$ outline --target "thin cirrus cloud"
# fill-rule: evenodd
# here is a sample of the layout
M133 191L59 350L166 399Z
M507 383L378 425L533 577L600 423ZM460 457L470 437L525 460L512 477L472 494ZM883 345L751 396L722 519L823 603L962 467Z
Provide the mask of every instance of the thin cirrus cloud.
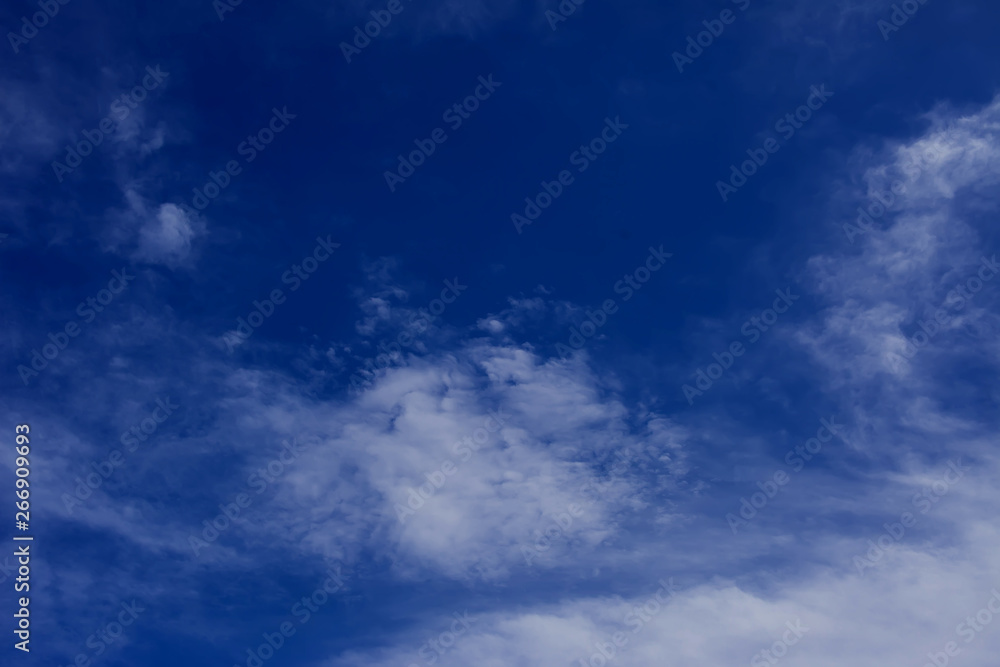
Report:
M664 656L710 664L747 662L782 638L790 621L809 628L784 658L788 665L906 664L951 640L951 628L984 604L1000 573L990 559L1000 542L993 522L998 500L989 481L998 470L986 426L972 416L946 418L933 376L966 354L964 334L946 330L899 375L884 363L926 303L938 303L949 287L941 276L964 276L975 268L982 250L977 229L986 214L973 203L993 180L992 105L970 118L939 113L924 136L886 151L889 159L866 170L871 187L931 142L945 158L930 162L881 223L852 244L845 238L802 264L817 296L828 303L789 334L831 390L846 386L880 400L842 404L861 452L911 451L894 470L877 470L882 486L876 492L856 478L831 486L832 470L819 466L804 471L798 504L821 521L808 529L808 543L790 531L804 518L799 507L774 501L744 535L733 536L720 513L705 516L698 504L708 483L688 461L695 437L740 438L740 424L724 420L714 431L692 417L658 415L621 399L582 352L571 359L548 358L513 338L548 307L561 319L573 310L538 298L512 302L508 310L483 318L502 325L431 337L425 356L411 356L354 396L321 400L304 395L278 370L253 369L193 353L188 373L173 376L173 387L202 396L132 461L87 505L70 513L52 493L48 510L82 529L113 534L139 552L170 554L177 572L243 570L270 559L271 544L294 544L295 557L360 566L365 552L389 559L388 576L402 585L429 578L476 586L543 577L591 580L598 589L586 595L561 587L554 601L537 601L510 588L502 598L473 610L471 630L438 659L441 665L543 665L589 657L622 631L629 641L615 650L627 665L660 665ZM272 460L287 437L306 442L304 454L283 472L231 530L197 556L188 542L232 495L245 490L248 473ZM902 541L861 573L854 562L902 511L916 511L910 497L935 480L942 463L926 457L963 458L973 469ZM384 637L377 648L337 651L324 665L410 664L423 642L447 629L451 612L441 609L409 619L404 630ZM90 460L106 452L107 440L60 446L45 485L58 490L72 488ZM573 503L589 482L600 496L527 563L523 552ZM230 452L222 465L212 463L212 479L229 479L217 490L201 487L191 473L166 468L172 460L216 461L212 451ZM397 509L447 461L458 468L403 522ZM463 462L455 444L484 426L492 411L506 417L478 451ZM668 577L677 583L678 593L639 626L629 610L646 603ZM619 476L607 471L607 456L626 447L655 453ZM168 515L156 497L172 486L202 489ZM992 327L989 287L960 315ZM779 581L743 559L789 558L794 564ZM984 660L997 647L985 633L964 650L969 660ZM671 541L695 551L698 562L673 558L670 570L660 560ZM124 390L112 376L93 387L111 406ZM634 563L625 586L610 585L600 572L620 573L624 554ZM134 400L114 420L127 426L150 408ZM184 233L161 240L162 259L186 248ZM130 368L128 384L147 386L156 369ZM148 602L167 604L177 593L144 588ZM667 503L676 508L666 525L651 508ZM65 575L99 582L101 576L70 567ZM143 335L161 342L169 326L148 327ZM951 242L928 247L926 235L947 233ZM846 513L852 519L824 529L823 519ZM885 438L897 424L905 425L906 441ZM123 595L140 584L127 577L117 584ZM147 396L169 389L146 386Z
M135 30L149 50L92 46L99 91L89 91L43 49L86 12L70 2L20 57L0 108L1 168L24 193L2 198L12 224L1 247L5 277L31 276L3 298L13 326L3 342L12 369L64 341L59 333L119 270L136 278L29 380L3 393L4 411L38 431L31 503L44 520L33 605L43 662L72 665L81 654L110 664L249 664L247 657L335 567L348 582L268 663L324 667L442 665L924 665L954 640L966 666L992 666L1000 646L994 626L977 618L1000 584L996 442L999 276L995 277L1000 101L940 103L902 96L887 69L922 43L937 6L927 2L886 45L876 24L893 2L782 3L776 12L753 2L680 79L663 44L680 44L722 10L632 8L626 17L651 15L636 33L606 5L581 4L554 34L543 17L559 3L409 4L404 9L352 63L343 62L338 44L377 7L237 6L220 21L211 3L191 6L169 21L169 42ZM820 79L837 91L824 113L723 209L704 208L719 167ZM440 112L477 74L495 69L509 94L444 144L405 191L387 199L378 165L432 129ZM590 165L524 238L515 238L504 215L590 133L586 120L619 114L634 126L615 155ZM162 56L169 78L61 184L50 169L73 134L100 121L121 82ZM250 161L212 207L198 214L183 203L260 123L259 112L286 105L302 121ZM691 406L679 389L774 299L776 288L799 294L794 307ZM578 350L563 344L649 246L674 252L670 270L643 287ZM319 236L338 251L276 308L268 299ZM108 653L96 656L87 639L134 599L147 609ZM263 300L273 308L240 344L225 346L225 335ZM819 214L774 239L771 217L794 216L807 197ZM830 422L841 429L808 459L801 453ZM845 76L826 67L860 55L872 63ZM790 78L773 77L773 56L796 56ZM948 88L928 69L935 99L969 99ZM444 288L456 295L433 320L424 315ZM973 12L940 8L937 30ZM846 154L845 167L809 157ZM885 104L869 105L867 85L876 86ZM377 72L407 48L415 55ZM294 49L278 37L294 24ZM312 69L320 39L328 59Z
M785 664L840 665L918 664L956 638L954 627L985 606L1000 577L1000 569L990 560L1000 537L992 520L999 501L989 481L998 471L989 425L969 415L959 418L945 412L937 378L950 364L967 363L972 349L981 363L997 364L996 346L990 356L962 331L963 324L977 322L983 331L997 330L990 284L904 371L895 372L885 360L914 329L914 318L927 316L926 307L943 303L954 282L977 273L984 250L979 232L994 212L981 205L997 179L996 102L973 114L961 115L942 108L933 113L925 135L883 151L884 160L864 169L867 195L886 189L893 178L909 178L904 195L883 216L883 222L850 245L839 220L830 221L838 236L824 253L806 259L804 272L817 296L828 304L789 335L832 391L849 386L859 396L877 396L877 400L845 403L862 456L903 455L895 470L879 470L881 490L875 493L858 479L830 483L831 471L820 467L805 472L810 490L799 491L804 513L777 502L769 509L776 514L743 538L707 529L688 530L711 571L733 572L731 549L746 549L747 557L798 551L797 565L781 580L771 582L763 570L738 582L723 577L709 582L693 578L664 611L637 629L628 610L647 601L640 586L623 598L566 596L559 605L540 605L518 612L489 610L438 660L441 665L548 665L576 657L588 660L622 630L630 642L616 649L623 664L660 666L664 659L720 664L747 663L782 637L785 622L801 618L809 630L795 648L789 648ZM348 651L326 665L418 663L421 644L448 626L444 616L427 619L393 647L364 652ZM879 556L869 545L907 510L917 518L917 525L888 551L859 571L855 557ZM964 461L972 470L941 497L933 493L949 459ZM997 646L988 633L976 633L962 651L965 660L983 662ZM841 515L842 527L809 528L809 546L788 532L808 515L822 520ZM652 596L659 577L677 574L649 568L647 589ZM919 173L906 167L929 153ZM938 504L914 500L923 491Z

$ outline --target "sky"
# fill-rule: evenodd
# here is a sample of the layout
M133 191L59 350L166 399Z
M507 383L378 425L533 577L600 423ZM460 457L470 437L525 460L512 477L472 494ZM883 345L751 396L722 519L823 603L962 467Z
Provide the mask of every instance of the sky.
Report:
M996 490L1000 308L1000 44L994 36L1000 7L971 0L461 1L96 3L89 0L13 0L0 7L0 258L2 473L9 517L0 536L0 603L5 619L4 666L446 667L995 666L1000 644L1000 491Z

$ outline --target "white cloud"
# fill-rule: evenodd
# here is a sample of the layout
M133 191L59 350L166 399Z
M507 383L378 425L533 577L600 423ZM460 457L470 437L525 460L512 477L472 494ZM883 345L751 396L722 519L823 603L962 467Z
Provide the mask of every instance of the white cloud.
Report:
M637 590L634 576L619 585L620 595L561 594L550 604L518 604L518 595L477 615L472 630L435 661L440 665L577 665L620 630L630 639L613 663L640 667L668 664L771 664L753 657L782 637L786 622L801 619L810 632L781 659L782 664L815 667L926 664L952 640L959 645L962 665L989 667L1000 649L1000 635L991 624L982 632L957 634L963 621L983 609L1000 585L1000 567L993 556L1000 545L995 517L1000 508L1000 495L989 481L1000 472L991 424L953 404L962 389L941 379L971 354L992 373L1000 363L1000 348L958 335L962 324L973 320L996 332L1000 280L977 296L900 372L885 364L924 318L943 305L956 282L976 273L983 252L984 230L995 228L995 187L1000 174L999 101L964 116L939 107L925 136L886 150L865 166L866 195L884 191L894 179L905 180L906 190L874 228L851 245L845 238L805 264L806 278L827 305L791 337L811 354L819 384L847 415L865 456L893 461L846 479L841 469L811 468L800 477L796 508L776 503L741 537L717 530L712 516L698 517L682 535L705 572L737 569L740 581L702 574L635 635L625 624L629 610L655 593L657 579L675 574L648 566L648 591ZM521 415L535 444L563 434L585 438L624 416L614 404L593 400L599 381L578 368L537 362L525 351L495 352L481 362L495 389L510 386L504 402ZM408 536L408 548L441 564L466 562L477 553L501 554L508 528L522 516L489 511L490 494L465 493L457 510L449 504L427 519L446 535L454 528L473 539L461 546ZM416 617L412 626L377 649L344 653L326 662L327 666L426 664L417 652L425 640L447 628L446 618ZM916 510L911 498L939 478L943 459L962 457L973 469L925 516ZM918 524L861 575L852 561L905 510L918 515ZM623 494L649 491L632 475L623 489L609 495L596 524L585 526L598 544L602 528L619 534ZM640 550L661 548L665 560L691 566L674 541L651 532L640 539ZM556 500L572 479L552 443L548 464L555 473L548 496ZM595 562L586 545L546 571L566 575ZM462 525L465 506L471 516L483 515L491 530L479 533ZM527 511L540 506L539 498L528 492L518 497ZM530 457L519 456L522 472L537 476ZM478 328L488 330L502 319L484 318ZM618 567L631 560L618 551ZM409 388L398 384L393 391L403 396ZM770 567L760 559L788 565ZM489 465L476 476L488 478Z
M644 483L597 470L595 463L623 447L654 446L664 476L683 475L682 433L670 423L651 414L641 418L647 429L633 436L626 425L629 411L616 399L601 394L591 373L582 362L546 361L523 349L478 343L392 370L347 405L326 407L337 431L311 452L309 460L283 478L268 528L290 536L327 557L342 557L366 535L372 535L375 549L393 554L399 576L424 576L426 571L461 579L472 577L500 578L528 566L523 550L573 504L584 510L531 564L537 567L554 567L560 555L571 551L579 558L617 531L615 515L650 502ZM423 486L428 500L411 499L410 490ZM588 482L594 483L598 502L580 489ZM497 413L501 414L502 426L495 429Z
M174 203L152 204L133 186L125 186L124 193L127 208L112 217L113 223L105 234L108 251L128 252L133 260L163 265L173 269L190 265L195 255L195 241L206 232L205 225L202 219L190 209L184 209Z
M702 507L717 495L737 507L739 493L707 485L691 451L702 440L752 446L771 434L741 433L728 414L716 415L716 431L693 426L686 414L667 417L634 405L581 354L569 360L548 359L513 338L515 330L571 312L571 304L513 298L507 312L482 318L472 331L428 333L430 354L386 371L366 391L333 399L310 396L281 372L194 361L189 382L212 386L202 408L211 413L192 436L164 436L162 447L135 461L135 482L155 482L155 488L183 488L191 471L210 470L211 485L194 487L215 507L215 488L240 489L247 474L275 456L282 438L297 436L311 443L219 543L183 566L251 570L263 553L280 547L283 558L389 562L393 581L444 581L490 590L471 630L437 661L437 665L554 665L586 657L620 630L630 637L615 665L747 664L799 618L810 630L781 663L817 667L922 664L949 641L960 641L963 666L991 667L1000 645L994 626L964 645L954 629L983 606L1000 583L997 474L994 430L957 400L980 391L941 380L973 352L980 368L995 372L1000 349L960 337L958 320L917 355L904 373L889 369L884 360L979 262L998 172L995 104L964 117L937 110L924 137L888 149L863 166L866 195L905 173L916 156L929 156L879 226L850 244L845 237L805 263L804 273L825 307L791 336L808 354L810 379L839 410L861 452L848 451L831 466L814 465L796 478L797 492L778 499L740 535L732 536L721 513ZM71 519L115 533L151 551L187 552L186 536L199 529L200 515L143 516L132 503L107 503L102 491ZM404 621L365 648L329 658L329 666L423 664L419 646L448 627L450 617L415 608L395 611ZM859 575L851 561L902 511L913 511L912 496L937 477L942 459L961 455L973 470L878 563ZM129 190L140 254L179 265L189 257L199 230L172 205L153 207ZM397 325L400 308L389 306L410 292L391 286L386 266L372 266L369 274L381 291L363 300L364 332ZM81 447L52 418L54 460L46 488L72 487ZM598 489L595 500L528 565L521 550L579 500L587 483ZM634 634L626 615L656 592L659 579L673 577L683 590ZM396 508L450 460L455 469L414 514L399 522ZM998 294L985 291L957 316L995 329ZM509 416L465 461L455 444L485 428L491 409ZM617 475L606 458L624 447L654 452ZM542 603L532 585L552 591ZM70 518L55 504L50 513ZM224 471L211 464L233 461Z
M677 595L661 606L656 596L670 576L653 574L645 585L632 586L629 595L573 598L522 610L512 609L471 615L471 630L443 652L427 651L441 667L462 667L466 665L544 667L554 665L605 664L593 655L615 651L615 659L606 663L643 667L696 664L715 666L775 664L757 654L780 641L797 639L780 659L781 665L808 667L880 667L887 664L919 666L927 662L927 652L941 652L949 640L961 646L963 666L989 667L1000 645L1000 635L992 625L967 644L954 628L984 607L1000 584L1000 567L988 556L1000 546L1000 536L994 526L976 537L975 550L961 559L903 549L889 557L891 561L864 579L830 570L811 572L808 578L774 581L767 591L753 591L725 578L688 587L679 581ZM324 667L412 665L427 664L417 651L449 628L449 616L423 618L391 648L347 652L324 663ZM620 632L621 647L613 646L614 635Z
M1000 99L975 113L957 117L942 107L929 115L931 126L926 134L906 144L891 146L865 170L866 197L857 203L872 212L874 224L864 234L854 219L833 221L853 235L853 249L842 234L840 247L809 259L805 275L829 305L820 317L799 332L798 338L829 371L828 383L841 387L858 383L888 383L903 392L909 384L932 381L933 375L913 375L910 365L923 365L925 374L940 366L942 355L954 354L969 346L963 332L969 324L997 321L992 307L1000 296L1000 280L988 284L981 293L958 308L952 289L977 273L984 255L991 258L998 249L983 246L984 231L994 224L997 203L991 195L1000 177ZM919 323L931 320L938 309L944 309L951 317L934 339L907 365L897 363L907 340L919 330ZM876 197L888 198L887 192L893 183L902 183L905 190L892 196L893 200L884 214Z
M187 261L191 254L193 241L199 234L199 223L174 203L165 203L158 207L155 214L145 220L139 232L138 258L145 261L161 263L171 267L175 267Z

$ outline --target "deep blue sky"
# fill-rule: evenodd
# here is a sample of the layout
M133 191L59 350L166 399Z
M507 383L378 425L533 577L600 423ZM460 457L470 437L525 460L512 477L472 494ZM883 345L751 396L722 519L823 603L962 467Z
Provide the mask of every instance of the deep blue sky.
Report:
M26 40L16 37L39 5L12 1L0 10L5 39L0 76L0 307L5 316L0 399L11 444L16 423L32 430L32 639L30 656L5 645L10 664L69 665L81 654L96 665L238 665L287 619L297 630L265 665L443 665L578 665L624 629L616 665L758 665L798 619L810 630L780 658L788 665L922 665L954 640L966 666L995 664L997 632L955 628L999 587L996 475L998 293L988 266L997 248L999 10L988 2L927 0L895 31L885 29L903 7L884 0L582 3L552 30L548 16L573 2L399 2L389 24L347 63L340 44L390 3L241 3L221 17L211 1L110 6L71 0ZM203 550L189 539L242 492L251 500L237 522ZM565 169L574 181L520 234L511 218ZM413 174L390 190L383 175L441 127L448 136ZM86 643L134 599L147 608L107 652ZM780 147L724 202L717 185L773 137ZM332 566L346 581L305 624L290 609L322 584ZM907 510L917 519L879 560L859 566L874 541ZM443 114L488 78L499 84L455 130ZM674 57L721 15L732 21L679 73ZM75 487L116 449L125 459L79 506ZM233 331L276 288L286 299L244 340ZM245 142L276 113L294 116L250 162ZM791 480L741 525L739 508L781 471ZM672 578L677 591L636 629L627 616ZM581 172L580 150L617 121L621 134ZM277 459L292 437L301 449L263 488L250 474ZM222 194L197 211L191 197L236 160ZM446 651L425 648L466 611L474 621ZM445 480L410 517L399 511L428 478ZM102 140L69 174L62 168L85 132ZM572 334L610 299L597 334L578 347ZM775 124L811 100L815 107L789 138ZM650 255L671 254L634 295L624 277L643 275ZM422 314L456 280L459 296L425 326ZM340 244L296 290L293 268ZM822 449L799 469L785 455L815 437ZM726 361L734 341L744 350L711 386L698 374ZM45 348L70 321L80 328L63 349ZM0 569L3 610L16 606L11 577ZM7 451L2 489L13 499L14 452ZM118 295L106 291L115 271L135 276ZM952 471L931 506L917 496ZM883 214L871 205L894 184L899 188ZM478 431L485 440L478 451L453 446ZM870 228L852 227L861 206L874 212ZM133 428L146 439L130 452L122 434ZM112 301L88 317L87 298ZM980 269L981 291L960 295ZM377 359L402 333L407 344ZM831 440L821 420L841 426ZM812 89L833 93L819 105Z

